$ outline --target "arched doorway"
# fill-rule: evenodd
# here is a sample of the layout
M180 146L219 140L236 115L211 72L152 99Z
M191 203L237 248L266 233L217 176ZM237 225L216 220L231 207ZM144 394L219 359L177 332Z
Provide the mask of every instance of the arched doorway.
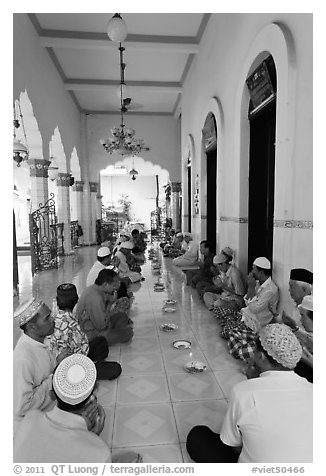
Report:
M187 202L188 206L187 210L188 218L188 225L187 230L183 230L186 231L191 232L191 228L192 220L191 221L192 215L192 168L191 155L189 154L187 162Z
M277 86L275 65L272 56L269 55L252 73L246 80L250 95L249 109L248 114L250 126L249 171L248 227L248 270L252 268L252 263L257 256L266 256L272 263L273 253L273 241L275 170L275 139L276 117L276 90Z
M216 230L217 208L216 204L217 202L217 185L216 181L217 173L217 143L216 122L213 114L209 113L205 121L205 124L202 132L203 134L203 141L204 151L206 155L206 178L207 182L206 186L207 194L207 205L206 238L210 244L212 251L216 252Z

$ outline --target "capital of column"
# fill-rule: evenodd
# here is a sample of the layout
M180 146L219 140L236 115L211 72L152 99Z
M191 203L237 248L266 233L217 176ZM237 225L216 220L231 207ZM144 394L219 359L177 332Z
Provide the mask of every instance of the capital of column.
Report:
M75 181L74 185L73 186L73 191L82 192L83 190L84 181Z
M98 191L98 183L96 182L89 182L90 190L90 192L94 192L97 193Z
M171 182L171 186L172 192L181 192L181 182Z
M67 187L70 185L71 175L68 173L59 173L56 182L57 186L63 186Z
M28 159L27 163L28 163L30 170L30 175L31 177L35 177L48 178L48 168L50 164L50 161L45 160L41 159Z

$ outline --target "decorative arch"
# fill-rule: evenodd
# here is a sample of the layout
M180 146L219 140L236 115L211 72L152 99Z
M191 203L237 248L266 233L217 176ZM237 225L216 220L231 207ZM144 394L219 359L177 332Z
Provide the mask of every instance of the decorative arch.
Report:
M216 205L216 240L218 243L219 231L219 219L220 215L219 202L220 204L219 196L219 192L221 189L219 181L220 179L219 169L220 159L223 155L224 118L224 114L221 102L218 97L212 97L208 102L203 110L201 116L201 129L203 129L207 118L209 114L213 115L215 119L217 140L217 171L216 182L217 186ZM200 228L201 238L204 239L206 234L207 222L207 191L206 168L206 154L204 148L202 134L199 139L201 140L199 149L200 153L199 164L200 190L200 205L201 203L200 212L201 213Z
M280 201L284 200L285 194L276 193L278 177L282 170L287 169L287 188L291 190L292 184L291 164L294 152L294 141L290 141L288 137L294 137L295 133L296 57L294 41L291 33L285 25L278 23L272 23L263 28L253 41L242 66L239 76L238 86L235 97L234 132L235 162L239 164L238 172L239 188L238 186L239 221L247 224L239 226L238 243L239 255L241 259L240 268L247 269L247 251L248 229L247 223L248 211L248 186L249 152L248 146L249 140L249 122L247 118L249 101L249 95L246 84L246 78L265 56L271 55L275 64L277 77L276 120L275 143L275 202L274 209L277 214L277 207L283 206Z
M192 218L188 216L189 205L190 207L188 196L189 198L188 179L188 164L190 160L191 162L192 169L195 165L196 161L196 157L195 142L193 136L189 133L186 144L182 158L181 178L182 182L182 189L181 193L182 197L182 225L183 231L188 231L189 226L189 222ZM191 188L193 188L193 175L192 178L192 184ZM190 190L190 196L192 196L192 190Z

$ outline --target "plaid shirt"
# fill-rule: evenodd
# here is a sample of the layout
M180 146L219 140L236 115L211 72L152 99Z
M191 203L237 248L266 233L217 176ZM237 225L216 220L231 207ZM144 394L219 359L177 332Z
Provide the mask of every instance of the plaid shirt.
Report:
M55 328L54 332L49 339L49 346L50 350L56 357L63 351L67 351L72 354L77 353L81 353L87 356L89 349L89 345L87 336L82 330L74 314L68 311L58 310L57 314L55 317Z

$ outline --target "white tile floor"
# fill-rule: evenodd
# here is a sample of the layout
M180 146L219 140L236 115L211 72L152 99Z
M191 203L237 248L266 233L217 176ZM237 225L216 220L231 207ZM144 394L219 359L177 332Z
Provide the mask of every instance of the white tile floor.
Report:
M116 360L122 364L122 374L116 381L99 383L98 398L106 412L106 424L101 436L110 446L113 452L126 448L141 452L145 462L167 463L190 462L185 446L186 437L190 429L196 424L206 424L216 431L220 429L227 406L227 399L232 385L246 377L241 372L241 365L229 355L225 341L221 339L217 322L199 299L195 290L185 284L185 276L172 265L171 259L163 257L157 248L158 261L161 265L161 275L153 270L153 261L147 260L142 268L145 281L133 286L135 298L131 311L135 334L131 343L113 346L110 350L109 360ZM29 270L30 262L28 257L19 257L20 275L20 296L14 300L14 307L32 294L41 297L50 305L55 295L57 285L63 282L74 282L80 294L84 288L87 274L96 257L96 247L76 249L75 255L63 258L64 263L59 269L43 272L31 279ZM189 374L183 369L187 361L196 359L205 362L208 370L199 374ZM166 313L161 309L167 296L177 300L175 313ZM171 343L179 338L190 340L192 345L190 350L176 350ZM160 324L172 322L178 326L176 331L165 332L160 329ZM167 286L164 292L154 292L153 285L159 280ZM14 344L19 336L19 330L14 327Z

